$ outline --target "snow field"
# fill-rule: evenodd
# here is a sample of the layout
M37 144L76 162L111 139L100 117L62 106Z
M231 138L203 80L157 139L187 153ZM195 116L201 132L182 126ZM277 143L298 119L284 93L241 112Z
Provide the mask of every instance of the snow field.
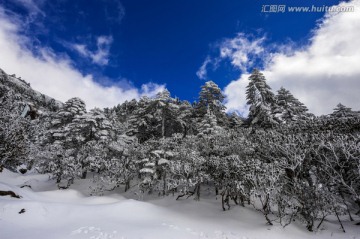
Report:
M209 196L210 192L204 192L204 198L196 202L192 198L175 201L176 197L170 196L162 198L148 199L144 202L128 198L131 193L121 195L113 192L105 196L87 196L78 188L85 188L86 182L77 181L72 189L64 190L57 190L55 182L48 179L48 176L29 173L25 175L15 174L5 170L0 175L0 190L10 190L23 197L20 199L12 198L8 196L0 197L0 225L1 239L27 238L32 239L129 239L141 238L158 239L164 238L185 239L199 238L218 239L253 239L312 238L323 239L327 238L352 239L360 238L360 227L349 221L344 222L347 233L342 233L335 219L324 223L320 230L311 234L301 225L294 223L285 228L278 225L270 226L266 225L262 215L250 207L242 207L233 205L229 211L222 211L220 200ZM32 186L20 188L24 184ZM23 208L26 212L20 213Z

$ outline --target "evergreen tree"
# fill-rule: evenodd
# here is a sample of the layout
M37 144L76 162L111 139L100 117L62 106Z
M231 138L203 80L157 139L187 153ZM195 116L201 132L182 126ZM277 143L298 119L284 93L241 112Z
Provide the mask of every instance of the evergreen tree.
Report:
M281 87L278 91L278 92L275 98L276 102L274 106L273 113L278 120L279 121L284 123L288 122L295 121L303 117L305 117L305 115L307 111L307 107L303 104L290 93L291 92L285 89L286 88Z
M197 113L201 116L205 115L209 109L215 115L220 124L224 122L219 122L225 120L224 119L224 111L226 108L223 104L224 97L220 89L217 84L216 84L212 81L207 81L202 87L201 85L201 90L199 94L199 102L197 105Z
M107 146L115 137L113 126L109 121L102 110L98 109L94 109L86 113L85 103L80 98L72 98L66 102L64 108L50 117L51 121L42 143L44 148L39 153L39 164L41 171L52 173L54 167L58 167L57 171L54 175L61 187L67 187L72 183L75 178L85 178L88 171L93 170L99 172L104 169L104 163L99 162L107 159L106 153L108 152ZM54 148L58 149L54 152Z
M336 107L331 115L333 117L337 118L341 118L352 117L356 115L355 112L353 112L351 108L347 107L340 103L336 106Z
M277 123L273 118L272 113L272 109L275 103L275 99L274 95L271 90L270 86L266 83L266 80L263 74L258 70L254 69L249 79L249 85L247 86L246 93L247 104L250 106L248 119L251 125L258 125L264 127L270 127Z
M136 135L140 143L144 142L152 138L170 137L173 133L182 133L184 130L181 119L177 116L180 114L179 109L179 102L172 98L169 91L165 89L164 91L158 93L156 97L152 99L146 98L144 97L140 99L138 106L135 111L133 115L129 117L130 128L131 130L126 134L131 135Z
M208 109L206 115L204 115L203 119L200 124L198 137L199 136L204 136L206 135L210 137L214 136L223 132L224 132L223 128L218 125L215 114L210 111L212 110Z
M228 116L228 128L232 129L236 129L242 126L240 125L243 125L244 121L241 117L240 117L234 112Z
M25 107L20 105L22 104L16 102L12 103L14 100L13 95L9 94L2 98L2 103L0 107L0 164L11 170L15 170L18 166L24 163L28 163L27 158L30 148L30 138L33 133L30 120L23 117L22 118L20 109Z
M191 104L187 101L183 101L181 102L180 102L178 111L179 113L177 117L178 120L182 127L183 131L183 137L185 137L188 135L193 135L195 130L195 126L193 114L194 109L193 108Z

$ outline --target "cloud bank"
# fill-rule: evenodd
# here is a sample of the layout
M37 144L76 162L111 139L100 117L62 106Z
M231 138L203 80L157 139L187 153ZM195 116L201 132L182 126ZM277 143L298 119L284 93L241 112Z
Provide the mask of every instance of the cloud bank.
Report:
M246 104L245 93L249 75L245 69L254 64L247 59L256 51L249 52L247 46L252 46L258 53L263 55L263 72L274 92L282 86L289 90L315 114L318 115L331 113L333 109L339 102L356 110L360 110L360 50L359 46L360 32L360 0L340 3L339 6L355 6L355 12L327 13L312 33L309 45L298 49L291 45L279 47L277 52L269 53L263 43L261 38L246 42L246 35L242 34L237 35L234 39L224 41L233 44L226 44L230 46L223 54L221 50L220 56L225 55L229 58L233 66L237 67L243 71L239 79L233 81L223 89L226 96L226 104L228 111L235 111L246 116L249 110Z
M14 16L10 16L0 5L0 67L9 74L15 74L30 83L33 88L58 100L65 101L73 97L81 97L86 103L88 108L99 107L111 107L127 100L136 99L140 98L142 95L153 96L158 92L164 89L164 85L160 85L153 83L144 84L140 89L134 87L130 84L124 87L116 86L104 86L96 82L92 75L83 75L80 70L75 68L73 62L65 55L58 56L52 49L42 47L38 47L35 54L31 47L31 39L27 36L21 33L26 24ZM89 57L95 62L100 63L106 63L108 53L107 47L112 41L107 37L99 37L97 40L99 50L95 52L91 52L84 48L84 54Z

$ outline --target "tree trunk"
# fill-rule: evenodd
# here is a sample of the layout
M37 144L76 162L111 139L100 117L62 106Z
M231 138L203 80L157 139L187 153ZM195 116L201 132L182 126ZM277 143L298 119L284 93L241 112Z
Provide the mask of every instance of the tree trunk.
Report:
M342 192L340 190L339 193L341 197L343 200L343 202L346 207L347 212L349 216L350 221L354 221L354 219L352 218L350 210L347 204L346 203L345 197L344 196Z
M130 188L130 182L128 179L125 184L125 192L127 192Z
M164 139L165 133L165 117L163 112L162 121L162 136Z
M165 170L163 177L163 196L167 195L166 194L166 172Z
M195 195L195 200L200 200L200 183L199 181L196 185L195 189L195 193L196 197Z
M344 233L346 232L340 219L336 210L335 209L335 213L338 220Z
M273 224L269 218L268 215L270 213L269 204L269 195L267 195L265 201L264 205L263 206L263 213L266 220L269 225L273 225Z

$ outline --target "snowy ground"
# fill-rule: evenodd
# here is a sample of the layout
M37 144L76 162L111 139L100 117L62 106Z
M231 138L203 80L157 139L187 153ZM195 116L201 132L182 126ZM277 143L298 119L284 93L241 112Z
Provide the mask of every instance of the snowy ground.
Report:
M295 223L283 229L280 225L268 226L261 214L248 207L233 206L230 211L222 212L220 203L212 196L206 197L199 201L195 201L191 199L175 201L174 197L168 197L143 201L128 199L129 195L112 194L100 197L96 196L84 196L84 184L77 182L72 189L64 190L57 190L56 186L52 180L48 180L48 176L34 174L20 175L4 170L0 175L0 190L11 190L22 196L21 200L7 196L0 197L0 239L9 239L23 238L32 239L57 239L78 239L83 238L100 239L161 238L192 239L190 238L243 239L264 238L268 239L295 238L340 238L353 239L360 238L360 226L355 226L354 222L344 221L346 233L341 231L337 222L332 220L324 222L320 230L312 233L306 231L305 226ZM19 188L25 184L32 187ZM18 213L24 208L25 213Z

